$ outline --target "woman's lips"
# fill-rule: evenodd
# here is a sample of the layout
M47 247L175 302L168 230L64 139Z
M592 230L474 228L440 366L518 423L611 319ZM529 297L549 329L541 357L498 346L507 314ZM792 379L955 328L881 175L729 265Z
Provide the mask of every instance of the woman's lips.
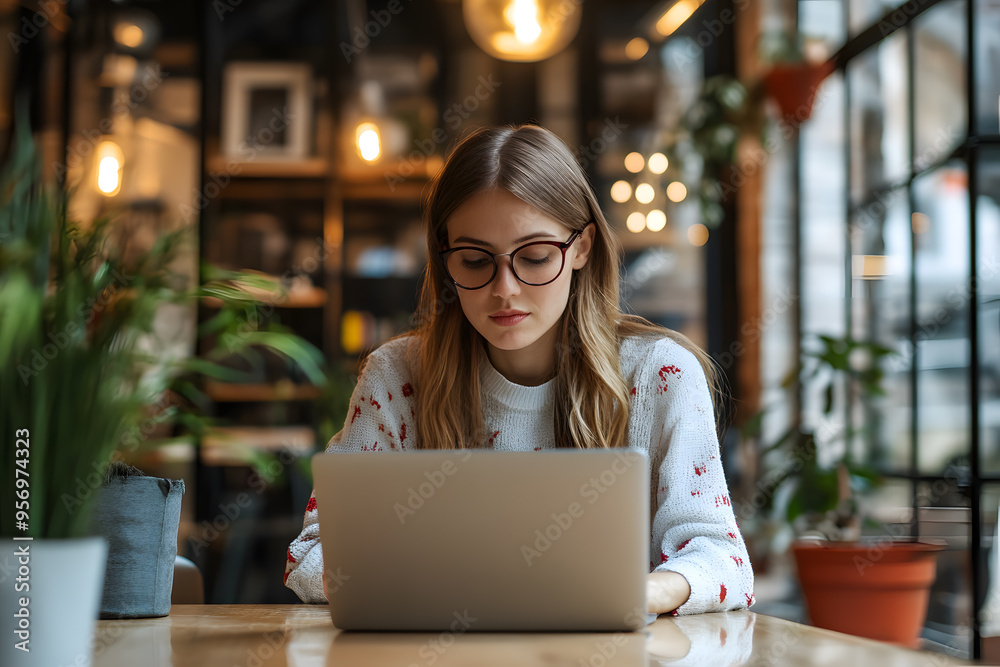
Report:
M530 315L528 313L518 312L514 312L510 314L501 314L490 316L490 319L501 326L514 326Z

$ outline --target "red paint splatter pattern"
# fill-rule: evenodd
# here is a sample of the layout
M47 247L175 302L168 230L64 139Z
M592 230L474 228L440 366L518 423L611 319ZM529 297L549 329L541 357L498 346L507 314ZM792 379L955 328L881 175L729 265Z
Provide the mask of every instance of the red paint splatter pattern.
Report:
M668 376L682 376L682 371L673 365L668 366L662 366L658 374L663 384L658 387L660 393L665 393L668 389L669 384L668 381Z

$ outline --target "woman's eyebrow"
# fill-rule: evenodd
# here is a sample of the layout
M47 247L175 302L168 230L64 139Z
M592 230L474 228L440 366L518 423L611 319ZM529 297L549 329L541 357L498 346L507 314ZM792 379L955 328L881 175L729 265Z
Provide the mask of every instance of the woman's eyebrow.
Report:
M537 232L518 238L513 241L514 245L537 238L556 238L556 235L546 232ZM491 243L481 240L465 236L455 238L454 244L465 243L489 247L493 247Z

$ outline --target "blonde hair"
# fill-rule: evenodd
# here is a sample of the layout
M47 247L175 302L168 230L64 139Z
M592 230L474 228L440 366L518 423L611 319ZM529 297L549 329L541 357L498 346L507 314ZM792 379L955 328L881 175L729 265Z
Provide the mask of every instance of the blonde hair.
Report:
M485 446L478 370L484 342L463 314L454 285L447 278L439 253L447 247L447 219L466 201L480 192L499 188L515 196L574 231L581 231L590 222L595 223L595 235L587 263L573 274L568 303L560 324L556 357L554 434L558 447L599 448L627 446L629 393L620 370L619 347L623 338L631 336L669 337L696 355L702 365L715 399L719 392L716 370L709 356L681 334L619 310L619 284L620 246L599 206L585 174L566 145L557 136L540 126L526 125L478 129L458 144L429 188L424 203L428 258L416 319L410 351L415 375L413 384L419 447L423 449L480 448Z

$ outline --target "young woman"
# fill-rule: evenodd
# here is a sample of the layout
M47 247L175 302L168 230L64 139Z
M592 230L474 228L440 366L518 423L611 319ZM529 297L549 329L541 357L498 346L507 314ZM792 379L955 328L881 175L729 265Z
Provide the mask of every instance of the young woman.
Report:
M682 335L619 311L619 247L582 170L563 141L541 127L525 125L478 130L457 145L434 183L425 206L429 259L414 330L384 344L368 356L352 398L344 429L329 443L328 450L389 452L425 448L480 448L509 451L528 449L632 447L647 451L651 465L651 556L647 590L649 612L681 614L744 608L752 604L753 574L731 505L720 459L713 399L716 377L709 357ZM307 505L303 531L289 547L284 582L306 602L326 602L315 497Z

